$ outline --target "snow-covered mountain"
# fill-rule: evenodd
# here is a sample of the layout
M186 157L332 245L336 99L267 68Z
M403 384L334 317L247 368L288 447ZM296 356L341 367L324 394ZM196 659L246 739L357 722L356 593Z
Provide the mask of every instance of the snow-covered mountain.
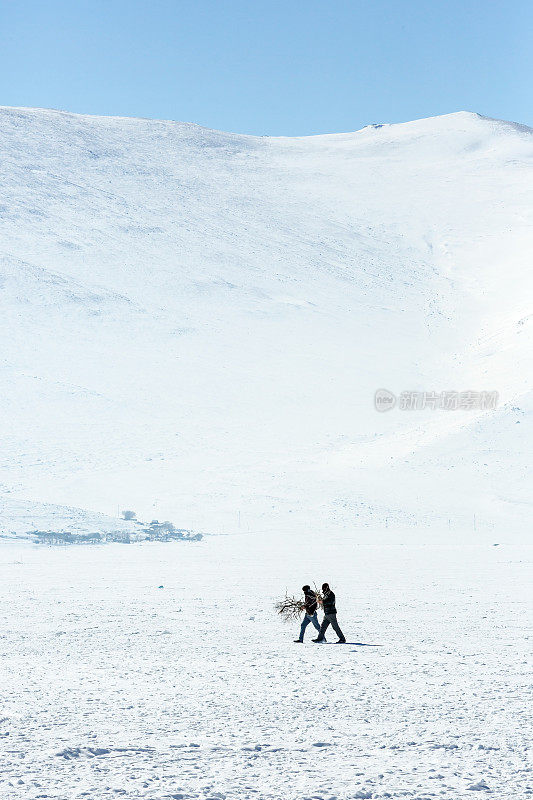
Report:
M527 472L532 446L532 278L533 130L464 112L402 124L372 125L354 133L296 138L253 137L223 133L175 122L82 116L57 111L4 108L0 110L1 462L2 500L0 520L4 532L65 525L83 509L89 527L127 507L145 519L169 519L182 526L213 531L290 529L304 526L372 531L383 527L507 533L527 530L532 509ZM378 387L394 391L498 391L496 410L375 411L373 401Z

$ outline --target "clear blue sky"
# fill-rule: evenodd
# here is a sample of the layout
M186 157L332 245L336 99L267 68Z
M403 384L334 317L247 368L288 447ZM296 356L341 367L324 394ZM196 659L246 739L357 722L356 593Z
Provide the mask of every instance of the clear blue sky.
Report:
M234 0L0 0L0 105L51 107L92 114L139 116L190 121L218 129L257 134L294 135L355 130L370 122L394 122L462 110L533 124L533 2L525 0Z

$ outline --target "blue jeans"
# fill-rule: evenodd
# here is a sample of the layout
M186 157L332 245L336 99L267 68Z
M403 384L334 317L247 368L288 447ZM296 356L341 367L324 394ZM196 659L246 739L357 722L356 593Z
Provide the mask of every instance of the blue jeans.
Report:
M316 630L320 631L320 626L318 622L317 613L315 612L312 616L306 613L303 619L301 624L300 637L300 641L304 640L305 631L309 623L312 623L316 629Z

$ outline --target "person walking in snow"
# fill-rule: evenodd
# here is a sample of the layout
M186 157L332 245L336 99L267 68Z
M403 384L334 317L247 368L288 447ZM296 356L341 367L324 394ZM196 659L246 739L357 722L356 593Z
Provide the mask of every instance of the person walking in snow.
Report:
M305 613L301 623L301 626L299 639L295 640L295 643L303 643L305 631L309 623L313 624L316 630L320 631L320 627L317 615L317 598L315 593L308 584L301 588L304 593Z
M318 636L313 642L319 643L325 640L325 633L330 623L340 639L336 643L336 645L347 642L337 622L337 613L334 593L330 588L328 582L322 585L323 606L324 616Z

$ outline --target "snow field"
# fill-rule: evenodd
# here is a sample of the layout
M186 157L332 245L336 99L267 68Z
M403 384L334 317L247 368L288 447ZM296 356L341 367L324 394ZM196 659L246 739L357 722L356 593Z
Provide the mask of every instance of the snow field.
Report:
M196 544L113 545L69 549L2 544L1 590L2 670L2 798L144 798L261 798L265 800L315 798L467 798L476 790L515 800L533 793L533 778L528 760L531 705L528 701L531 609L527 589L531 576L531 548L510 545L358 544L347 538L282 537L271 533L263 537L240 535L212 537ZM337 593L339 620L349 643L345 646L314 645L308 632L304 646L292 644L298 628L278 621L271 607L284 590L297 591L303 582L329 580Z

